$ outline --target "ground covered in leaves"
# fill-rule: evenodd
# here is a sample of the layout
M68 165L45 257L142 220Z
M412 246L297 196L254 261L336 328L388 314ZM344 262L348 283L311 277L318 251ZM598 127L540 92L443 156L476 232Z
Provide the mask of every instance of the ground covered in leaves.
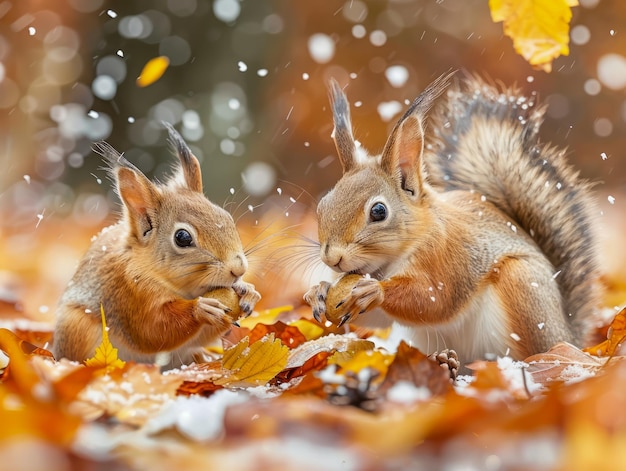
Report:
M47 348L51 339L54 302L66 279L90 239L84 234L63 235L64 251L54 245L56 229L51 226L38 229L45 231L27 248L32 257L20 256L14 245L24 240L19 234L0 245L0 258L13 267L12 273L0 272L0 469L60 471L71 470L194 469L394 470L398 469L539 470L615 469L615 463L626 463L626 364L620 346L626 334L626 314L615 307L606 308L597 329L598 344L584 350L563 343L519 363L507 358L473 364L452 383L448 371L405 343L394 342L390 331L328 325L315 321L308 305L281 305L279 293L299 301L304 288L295 280L260 287L264 295L264 304L207 351L207 361L164 373L156 366L122 362L107 339L85 364L53 359ZM605 305L618 306L624 303L626 290L617 276L608 276Z
M403 342L394 351L384 348L386 331L335 331L314 321L307 309L285 306L258 312L233 329L211 353L215 360L163 373L156 366L126 363L119 360L107 340L86 364L54 360L43 347L52 334L37 324L25 322L0 331L0 455L4 463L30 463L24 469L66 470L71 469L189 469L304 469L381 470L418 466L430 469L589 469L612 468L612 464L626 462L626 395L626 365L618 349L626 333L626 314L622 311L612 322L605 342L584 351L563 343L546 352L516 363L508 358L472 364L472 375L462 375L452 384L448 371Z

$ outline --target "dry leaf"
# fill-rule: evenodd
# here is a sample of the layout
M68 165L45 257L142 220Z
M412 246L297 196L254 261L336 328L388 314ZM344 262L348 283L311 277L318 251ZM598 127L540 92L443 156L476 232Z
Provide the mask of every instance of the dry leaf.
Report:
M427 387L431 394L436 395L449 391L451 387L449 371L445 369L418 350L410 346L403 341L398 346L397 352L395 357L388 368L387 374L379 389L380 394L385 395L387 391L397 383L401 381L406 381L418 387Z
M493 22L503 22L504 33L512 39L517 53L521 55L534 67L542 69L546 72L551 72L552 61L561 55L569 55L569 23L572 16L571 7L579 4L576 0L490 0L489 4Z
M610 357L615 355L617 350L626 338L626 308L623 308L615 317L608 328L607 335L607 340L595 346L583 349L583 351L595 356L606 357L606 356Z
M280 315L293 310L293 306L289 305L268 309L259 312L255 312L251 315L238 321L239 325L246 328L252 329L255 325L260 323L269 325L277 321Z
M223 368L229 372L226 376L215 381L218 385L241 386L260 385L265 384L276 376L287 364L289 349L283 345L279 339L275 339L274 334L270 334L249 346L249 339L245 338L235 346L225 351L222 362Z
M143 68L139 76L136 80L136 84L140 87L145 87L151 85L162 77L168 67L170 62L168 56L159 56L148 61Z
M72 405L71 411L86 420L94 420L103 416L111 416L124 423L136 425L142 425L150 418L159 413L165 403L175 396L176 392L182 381L178 374L161 374L159 367L155 365L129 363L127 368L113 370L113 374L97 375L91 383L78 394L78 398Z
M297 328L305 337L307 341L314 340L321 337L325 332L323 328L317 322L313 322L307 319L300 319L289 323L289 325Z
M361 350L373 350L374 346L373 342L361 339L352 338L339 335L330 335L311 341L307 342L292 350L289 354L289 358L286 368L293 368L301 366L309 359L322 352L352 352L353 354Z
M307 378L314 378L313 372L322 370L324 368L328 365L328 359L332 353L328 352L321 352L306 360L301 366L286 368L277 375L272 382L279 384L288 382L295 378L307 375Z
M109 370L117 368L123 368L126 363L118 358L118 349L113 347L109 340L104 311L102 304L101 306L102 332L102 343L97 347L93 357L84 361L85 365L89 367Z
M205 397L209 397L216 391L223 388L223 386L214 383L210 381L197 382L191 381L185 381L177 388L176 395L180 396L184 396L199 395Z
M524 360L528 364L527 371L535 382L545 384L553 382L565 381L573 379L580 379L595 374L605 365L607 360L603 358L596 358L568 343L559 343L547 352L529 357Z
M294 326L285 324L281 320L269 325L263 324L258 324L250 331L249 338L249 342L252 344L268 334L273 333L276 338L281 340L284 345L291 349L295 348L304 343L308 339Z
M329 358L328 363L332 364L336 364L341 367L342 372L349 372L357 373L365 368L372 368L376 370L380 373L382 378L386 375L389 365L394 361L394 355L377 350L360 350L352 353L348 352L337 352Z

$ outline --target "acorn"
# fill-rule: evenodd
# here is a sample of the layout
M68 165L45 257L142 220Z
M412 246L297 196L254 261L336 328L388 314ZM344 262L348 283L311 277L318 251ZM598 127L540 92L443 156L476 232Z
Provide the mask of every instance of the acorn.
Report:
M361 275L355 274L348 274L340 278L333 283L329 289L326 299L326 318L332 323L340 327L345 321L344 317L347 313L342 308L342 304L350 295L352 290L362 277Z
M220 287L211 290L204 294L204 297L216 299L231 310L227 312L227 313L232 320L237 320L242 314L239 303L240 299L236 292L232 288Z

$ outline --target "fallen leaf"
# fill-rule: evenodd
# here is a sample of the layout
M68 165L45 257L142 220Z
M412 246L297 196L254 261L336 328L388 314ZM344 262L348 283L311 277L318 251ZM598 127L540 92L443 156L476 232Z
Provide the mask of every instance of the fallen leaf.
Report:
M430 359L417 349L410 346L403 340L398 346L396 355L394 359L388 367L387 374L379 389L379 393L384 396L390 388L400 381L407 381L417 387L426 387L434 395L443 394L451 389L450 376L449 371L443 368L438 364Z
M314 340L321 337L325 332L323 328L317 322L313 322L307 319L300 319L289 323L289 325L297 328L305 337L307 341Z
M225 388L221 385L219 385L209 381L196 382L192 381L184 381L178 388L175 395L182 396L186 396L197 395L205 397L209 397L216 391Z
M521 55L534 67L550 72L553 60L560 56L569 54L569 23L572 16L571 7L578 5L577 0L553 0L549 1L535 0L490 0L489 4L493 22L503 22L504 33L512 39L517 53Z
M596 374L606 363L608 359L594 357L587 353L568 343L563 342L558 344L545 353L537 354L525 359L524 362L528 364L527 371L535 382L545 384L557 382L561 382L573 379L581 379Z
M146 87L154 83L161 78L167 69L170 63L168 56L158 56L148 61L144 66L139 76L136 80L136 84L140 87Z
M336 364L341 367L342 372L349 372L357 373L365 368L372 368L378 371L382 378L386 375L389 365L394 361L394 355L377 350L360 350L350 354L347 352L337 352L330 357L328 362L331 364Z
M113 370L113 374L95 375L93 380L78 394L77 398L71 405L71 411L85 420L91 421L101 417L115 417L119 422L135 425L142 425L150 418L159 413L165 403L175 396L178 388L182 382L181 378L175 374L161 374L159 367L155 365L128 363L127 368Z
M617 350L626 338L626 308L623 308L615 317L608 328L607 335L607 340L595 346L583 349L583 351L592 355L602 357L611 357L615 355Z
M291 349L295 348L304 343L308 339L294 326L285 324L281 321L277 321L274 323L269 325L265 324L258 324L249 332L249 342L251 345L268 334L273 333L276 338L281 340L284 345Z
M118 349L113 347L109 340L104 311L102 304L101 306L102 332L102 343L97 347L93 357L84 361L85 365L89 367L110 370L110 369L123 368L126 363L118 358Z
M310 378L315 377L311 373L315 371L319 371L328 365L328 359L331 355L331 352L320 352L309 358L300 366L293 367L284 369L274 378L273 383L279 384L288 382L297 377L306 376Z
M292 368L302 366L308 359L322 352L351 352L353 354L361 350L373 350L374 346L373 342L366 340L347 337L339 335L329 335L318 339L307 342L289 352L289 359L286 368Z
M251 315L238 321L239 325L246 328L252 329L255 325L260 323L269 325L277 321L280 315L293 310L293 306L289 305L263 310L259 312L255 312Z
M216 380L216 384L220 385L239 386L262 385L274 378L287 364L289 350L279 339L275 339L273 333L250 345L249 339L245 338L235 346L225 351L222 362L222 366L229 373L224 377Z

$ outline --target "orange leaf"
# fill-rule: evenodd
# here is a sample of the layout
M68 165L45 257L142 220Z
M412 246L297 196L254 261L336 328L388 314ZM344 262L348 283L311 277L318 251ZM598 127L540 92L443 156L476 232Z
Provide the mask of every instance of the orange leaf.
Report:
M406 381L413 384L418 387L425 386L434 395L442 394L450 390L451 386L449 372L433 361L417 349L410 346L403 341L398 346L396 356L389 366L386 376L379 390L383 396L387 391L399 381Z
M199 395L205 397L209 397L216 391L223 388L223 386L214 383L210 381L195 382L193 381L184 381L178 388L175 395L188 396L195 395Z
M583 349L583 351L595 356L600 356L602 357L607 356L611 357L615 355L617 350L620 345L626 338L626 308L624 308L614 318L609 327L607 334L607 340L595 346Z
M32 394L34 386L39 382L39 378L28 362L28 357L22 347L24 342L9 330L5 329L0 329L0 350L4 351L9 358L9 364L5 370L9 372L8 376L21 392L29 396ZM3 381L6 381L6 372L3 376Z
M109 369L124 368L125 362L119 359L117 354L118 350L109 342L108 333L103 306L101 304L102 332L102 343L97 347L93 357L85 360L85 365L89 367Z
M297 327L285 324L281 321L278 321L271 325L261 324L257 324L251 331L249 335L249 341L251 345L269 333L274 333L275 337L281 340L284 345L291 349L295 348L307 341L305 336L299 331Z
M168 56L159 56L148 61L143 68L140 75L136 80L136 84L140 87L145 87L151 85L162 77L168 67L170 62Z

